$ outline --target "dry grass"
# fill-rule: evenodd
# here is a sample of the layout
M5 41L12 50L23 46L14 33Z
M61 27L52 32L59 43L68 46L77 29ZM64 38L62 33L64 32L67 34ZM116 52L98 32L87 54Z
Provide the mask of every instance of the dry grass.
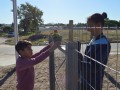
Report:
M86 30L73 30L73 40L76 41L80 41L84 43L89 41L90 39L90 33ZM104 33L108 38L111 42L119 42L120 40L120 30L115 31L117 30L103 30ZM62 42L64 43L69 41L69 30L58 30L59 34L62 36ZM49 31L43 31L42 34L48 35L54 31L51 30L47 30Z
M90 38L90 33L86 30L73 30L73 40L76 41L82 41L80 42L85 43L89 42ZM120 30L115 31L117 30L105 30L103 31L106 36L107 36L111 43L112 42L120 42ZM69 30L58 30L59 33L62 37L62 44L64 44L69 41ZM32 41L32 44L35 45L39 45L44 44L44 41L48 41L47 37L46 39L39 39L35 41ZM19 39L20 40L28 39L30 36L35 35L35 33L31 34L29 34L24 36L20 36ZM41 34L46 35L51 35L49 34L54 32L51 30L44 30L46 31L42 31ZM14 43L14 36L13 38L9 38L6 42L6 44L10 44L13 45Z

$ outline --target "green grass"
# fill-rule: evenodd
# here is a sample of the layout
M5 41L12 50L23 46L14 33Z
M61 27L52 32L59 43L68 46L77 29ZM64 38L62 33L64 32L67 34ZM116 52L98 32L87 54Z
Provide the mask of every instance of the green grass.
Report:
M0 37L7 37L7 33L1 32L0 33Z

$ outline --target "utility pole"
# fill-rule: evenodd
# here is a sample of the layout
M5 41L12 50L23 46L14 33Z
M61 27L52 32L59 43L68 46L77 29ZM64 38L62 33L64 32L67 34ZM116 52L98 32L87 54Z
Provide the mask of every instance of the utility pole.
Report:
M14 38L14 44L16 45L18 41L18 36L19 38L18 34L18 30L17 17L17 1L16 0L12 0L13 4L13 13L14 25L14 35L15 33ZM16 58L17 59L18 58L18 54L15 50Z

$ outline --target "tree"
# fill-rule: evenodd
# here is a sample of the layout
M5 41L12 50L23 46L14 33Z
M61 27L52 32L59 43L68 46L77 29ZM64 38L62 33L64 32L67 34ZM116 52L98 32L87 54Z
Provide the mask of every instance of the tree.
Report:
M0 28L4 25L0 24Z
M85 23L79 23L75 25L78 27L86 27L88 25Z
M43 12L36 7L35 7L30 4L26 2L26 4L21 4L20 8L19 6L18 9L18 17L20 20L19 24L20 22L20 27L23 28L25 33L30 31L35 32L43 22L42 18L41 18L43 14Z
M6 26L3 28L3 32L9 33L7 32L13 31L11 27L12 26Z
M119 28L120 26L120 19L119 21Z
M106 26L113 27L117 27L115 26L119 27L120 25L118 21L114 20L106 20L105 25Z

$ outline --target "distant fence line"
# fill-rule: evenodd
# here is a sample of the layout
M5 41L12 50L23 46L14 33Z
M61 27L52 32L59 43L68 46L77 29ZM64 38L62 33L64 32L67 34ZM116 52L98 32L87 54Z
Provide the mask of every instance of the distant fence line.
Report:
M109 30L107 29L112 30L120 29L120 27L116 27L118 26L114 27L102 27L104 30ZM84 27L73 27L73 30L81 30L89 28L92 28L90 27L86 27L88 26ZM91 27L94 28L98 28L96 27ZM101 27L97 27L100 28L101 28Z
M68 27L61 27L63 26L59 27L53 27L55 26L51 27L41 27L38 29L43 31L44 30L56 30L54 29L59 30L65 30L70 28ZM79 26L75 26L74 25L73 30L81 30L85 29L85 30L89 27L85 26L81 26L77 27ZM103 27L104 30L109 30L107 29L112 30L120 29L120 27L118 27L117 25L113 27L106 26L108 27Z

